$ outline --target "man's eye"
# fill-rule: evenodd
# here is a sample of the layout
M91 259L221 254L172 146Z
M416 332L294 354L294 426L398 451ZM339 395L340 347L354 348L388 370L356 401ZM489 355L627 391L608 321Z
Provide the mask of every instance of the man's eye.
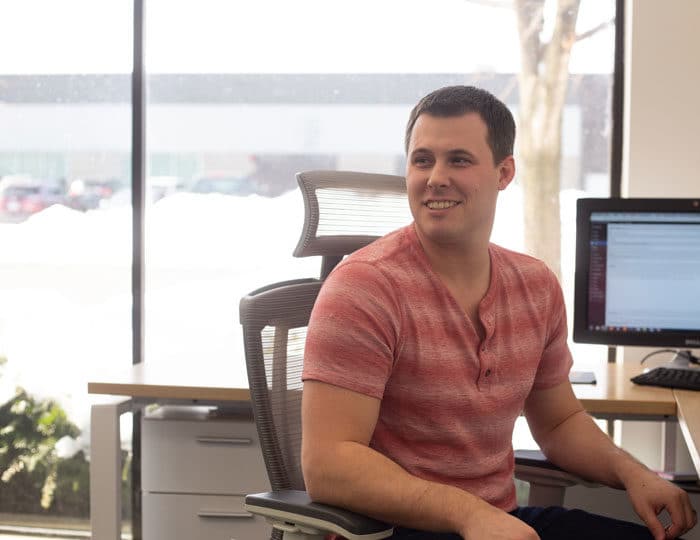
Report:
M471 162L468 158L464 157L455 157L457 158L453 158L453 163L457 165L461 165L462 166L470 164Z
M431 161L429 158L425 157L417 157L413 159L413 163L417 166L424 166L429 165Z

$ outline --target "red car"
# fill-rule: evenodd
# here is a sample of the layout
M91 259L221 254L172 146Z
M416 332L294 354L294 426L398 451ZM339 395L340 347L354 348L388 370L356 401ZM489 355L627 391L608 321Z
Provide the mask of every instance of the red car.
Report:
M54 204L66 204L66 199L65 189L59 181L48 181L22 176L4 177L0 182L0 221L20 221Z

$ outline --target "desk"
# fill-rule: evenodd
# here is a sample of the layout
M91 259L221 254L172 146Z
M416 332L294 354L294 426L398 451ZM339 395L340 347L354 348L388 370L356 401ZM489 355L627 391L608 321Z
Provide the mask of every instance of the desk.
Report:
M107 378L88 383L88 392L92 394L107 394L121 398L92 406L91 419L91 449L90 478L91 523L93 540L120 539L121 518L120 481L120 442L119 415L150 403L172 403L202 405L247 405L250 399L245 369L234 366L214 370L199 369L184 373L167 366L142 364L130 367ZM595 417L609 419L653 420L674 421L678 419L696 469L700 471L700 393L634 385L629 378L639 372L639 365L609 364L596 370L597 385L574 385L574 391L587 411Z
M678 408L677 417L694 466L700 476L700 392L684 390L674 390L674 396L676 400Z
M91 405L90 513L92 540L121 539L121 449L120 416L152 403L209 406L243 406L250 409L250 395L245 367L231 365L207 369L206 364L193 369L179 370L172 366L152 364L140 364L129 367L88 383L88 394L105 394L122 397Z
M575 394L589 414L598 418L608 419L643 420L654 420L675 419L677 412L677 405L672 390L664 388L634 385L629 379L640 372L640 365L615 363L606 365L596 370L597 385L583 384L573 385Z
M245 366L235 366L231 364L226 366L217 366L207 369L207 365L197 366L187 366L187 370L180 370L173 366L141 363L110 374L105 378L88 383L88 394L104 394L148 399L152 401L169 400L234 402L239 401L250 402L250 396Z

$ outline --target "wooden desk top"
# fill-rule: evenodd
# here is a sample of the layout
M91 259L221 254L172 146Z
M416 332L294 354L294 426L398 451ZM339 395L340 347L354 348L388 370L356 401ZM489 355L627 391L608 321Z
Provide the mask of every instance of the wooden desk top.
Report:
M250 401L250 396L245 366L234 365L210 367L193 363L186 369L178 369L174 366L154 363L141 363L109 374L100 379L93 378L88 384L88 393L130 396L135 398L174 399L193 401Z
M250 397L245 367L232 363L227 366L210 367L193 364L186 370L177 369L170 365L145 363L127 367L122 370L97 378L88 383L88 393L93 394L108 394L141 398L222 401L248 401ZM640 371L639 365L608 364L596 370L597 385L581 384L574 385L574 392L589 413L602 415L677 416L677 407L672 390L661 388L634 385L629 378ZM700 434L700 426L694 431Z
M623 364L617 363L605 365L595 370L598 383L594 385L584 384L573 385L575 394L589 413L593 415L612 415L667 416L675 417L677 413L677 408L672 389L636 385L630 381L631 377L639 373L641 369L638 364Z

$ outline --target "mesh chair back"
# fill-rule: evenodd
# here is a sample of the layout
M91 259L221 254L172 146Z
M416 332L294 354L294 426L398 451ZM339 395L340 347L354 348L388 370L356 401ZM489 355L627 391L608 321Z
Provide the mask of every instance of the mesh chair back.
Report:
M411 216L406 195L405 179L401 176L345 171L319 171L298 172L297 178L305 203L305 219L302 234L294 253L295 257L322 256L323 260L321 278L325 279L332 268L346 255L368 244L379 237L411 222Z
M301 468L301 405L303 354L308 320L323 280L303 279L277 283L257 290L244 297L240 303L240 321L243 327L246 363L253 410L266 466L272 490L305 489ZM325 279L335 265L346 255L368 244L377 238L410 222L411 216L406 198L404 177L398 176L342 171L311 171L297 174L305 205L305 220L301 238L294 252L297 257L322 256L321 279Z
M304 490L304 484L301 469L301 376L306 329L311 311L322 283L315 279L303 279L278 283L257 290L244 297L240 303L240 320L243 327L245 352L250 392L255 419L270 483L273 490L290 489Z

